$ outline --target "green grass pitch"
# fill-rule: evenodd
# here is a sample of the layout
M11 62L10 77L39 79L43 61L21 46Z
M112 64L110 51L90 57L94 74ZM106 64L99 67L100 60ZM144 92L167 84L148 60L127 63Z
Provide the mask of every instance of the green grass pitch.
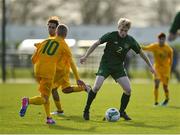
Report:
M56 121L56 124L50 126L45 123L43 106L37 106L33 105L29 106L26 114L24 118L19 117L19 111L21 103L21 99L23 96L27 96L31 97L39 94L37 90L37 84L0 84L0 133L14 133L18 134L25 133L38 134L42 133L51 134L104 134L108 133L111 134L115 133L119 134L123 133L124 134L132 133L137 134L154 133L159 134L169 134L180 133L180 84L174 83L170 83L170 104L166 107L158 106L160 107L153 107L153 92L152 90L153 86L152 82L139 84L139 83L132 82L132 90L133 88L131 99L129 105L127 109L128 114L132 117L133 121L125 121L121 119L117 122L108 122L102 120L104 116L106 109L113 107L119 108L120 100L122 94L122 90L117 84L104 81L105 82L92 105L91 110L91 117L90 121L84 121L82 118L82 112L88 95L84 92L68 94L63 94L60 90L61 101L66 115L61 117L57 116L53 116ZM159 96L160 94L159 100L162 101L164 100L164 94L161 86ZM55 110L54 104L51 97L51 109Z

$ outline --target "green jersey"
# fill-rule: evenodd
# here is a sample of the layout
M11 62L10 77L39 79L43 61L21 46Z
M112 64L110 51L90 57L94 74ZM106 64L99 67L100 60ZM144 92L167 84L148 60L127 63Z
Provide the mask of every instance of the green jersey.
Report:
M170 32L174 34L176 34L178 30L179 28L180 30L180 12L178 12L175 17L170 29Z
M132 36L128 35L126 37L122 38L119 36L118 31L114 31L110 33L107 33L100 38L100 42L101 44L106 42L106 46L104 50L104 53L101 60L101 64L105 65L109 67L113 67L117 66L118 67L123 65L124 61L125 58L127 53L130 49L134 50L137 54L140 52L140 46L137 42Z

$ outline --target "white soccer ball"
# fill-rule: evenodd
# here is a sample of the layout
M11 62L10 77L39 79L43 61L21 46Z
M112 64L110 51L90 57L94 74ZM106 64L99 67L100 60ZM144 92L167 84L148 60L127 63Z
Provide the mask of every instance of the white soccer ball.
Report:
M105 114L105 117L107 121L111 122L115 122L119 120L120 116L119 110L115 108L111 108L107 109L107 110Z

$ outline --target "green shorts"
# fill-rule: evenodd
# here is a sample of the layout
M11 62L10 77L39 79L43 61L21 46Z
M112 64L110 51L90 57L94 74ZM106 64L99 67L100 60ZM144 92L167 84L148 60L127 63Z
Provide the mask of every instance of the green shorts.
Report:
M114 80L116 80L121 77L126 76L127 76L126 71L123 65L119 65L114 67L107 66L107 65L102 64L99 66L98 73L97 71L96 75L104 76L106 79L110 74L112 76Z

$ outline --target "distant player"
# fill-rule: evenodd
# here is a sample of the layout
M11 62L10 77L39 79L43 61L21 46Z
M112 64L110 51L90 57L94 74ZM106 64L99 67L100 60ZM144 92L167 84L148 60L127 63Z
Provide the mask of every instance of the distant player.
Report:
M56 69L58 61L59 62L61 62L63 55L64 55L69 52L68 51L66 46L64 46L65 42L65 40L64 40L67 34L68 29L67 28L65 25L59 25L57 28L57 37L53 39L51 38L49 38L45 40L41 43L37 44L37 49L36 53L32 56L32 62L35 63L34 67L34 71L36 79L39 84L39 86L40 96L30 97L32 98L26 98L26 97L22 99L22 106L20 112L20 116L22 117L25 115L28 105L32 104L37 105L44 105L45 110L47 119L46 123L49 124L54 124L55 122L52 118L50 114L50 106L49 97L51 93L54 77L56 73Z
M152 52L154 56L154 66L156 73L156 75L154 77L154 84L155 82L154 91L155 101L154 105L158 105L158 90L160 82L164 83L163 84L163 87L165 95L165 99L162 105L167 105L169 100L169 93L168 84L170 76L171 68L173 60L173 51L171 47L166 43L165 44L166 39L166 35L164 33L160 33L158 36L158 41L157 43L153 43L147 46L142 47L143 49L143 50Z
M97 74L93 89L90 91L88 97L84 111L83 117L85 120L89 120L89 113L90 107L97 93L100 89L104 81L107 77L111 75L116 82L122 87L124 91L121 98L121 103L119 111L120 112L120 116L126 120L131 120L131 118L126 114L125 110L129 102L131 94L131 91L130 82L125 70L124 65L124 60L127 53L131 49L141 56L141 57L148 65L152 73L154 73L155 72L150 62L146 56L144 54L139 45L133 37L127 34L131 26L131 21L125 18L121 18L118 22L118 31L109 32L104 35L89 48L83 57L80 58L80 62L83 63L87 60L88 56L101 44L106 43L106 46L104 50L104 54L103 54Z
M180 10L176 15L171 26L170 30L169 31L168 40L171 41L175 40L180 33L178 32L180 29Z

